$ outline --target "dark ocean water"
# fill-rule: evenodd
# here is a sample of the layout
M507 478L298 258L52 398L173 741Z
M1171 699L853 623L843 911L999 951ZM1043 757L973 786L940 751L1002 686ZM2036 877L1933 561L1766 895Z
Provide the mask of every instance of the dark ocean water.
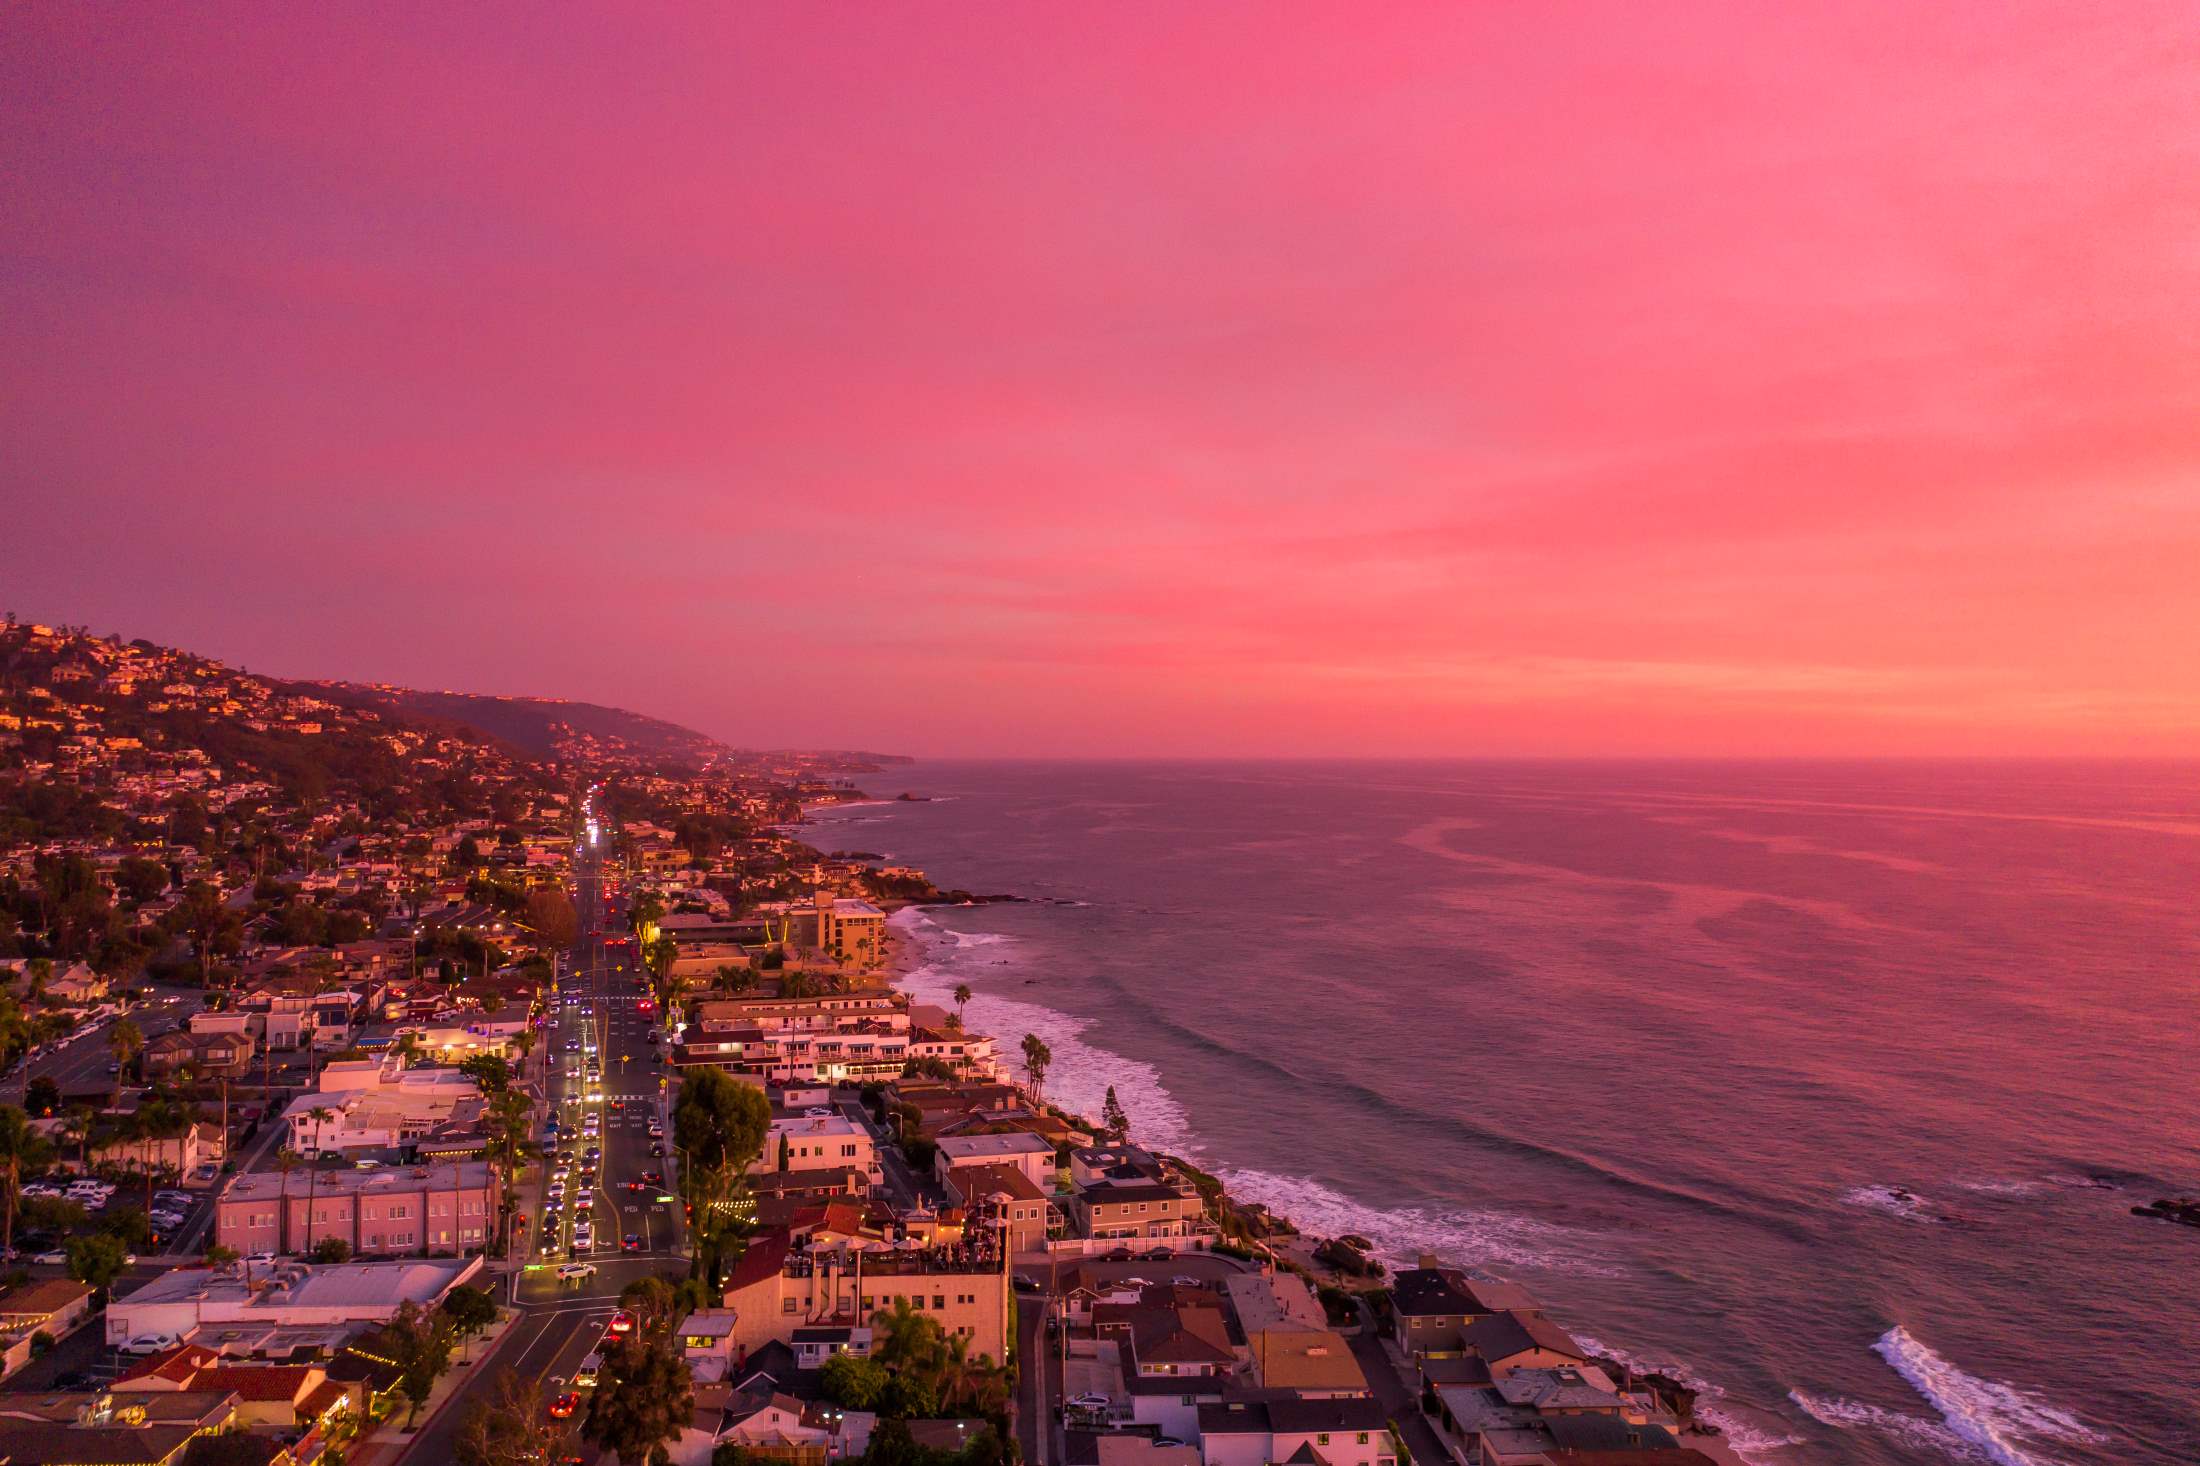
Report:
M1143 1136L1196 1156L1311 1230L1363 1232L1400 1260L1425 1251L1529 1284L1574 1331L1626 1357L1703 1381L1737 1444L1759 1463L2189 1463L2200 1461L2200 1231L2130 1217L2133 1202L2200 1190L2200 765L1926 764L939 764L881 775L877 791L929 793L936 802L844 807L818 819L811 840L923 865L940 883L1041 899L897 917L919 961L913 986L941 998L959 980L976 989L970 1025L1015 1039L1037 1030L1056 1050L1052 1095L1092 1114L1113 1082Z

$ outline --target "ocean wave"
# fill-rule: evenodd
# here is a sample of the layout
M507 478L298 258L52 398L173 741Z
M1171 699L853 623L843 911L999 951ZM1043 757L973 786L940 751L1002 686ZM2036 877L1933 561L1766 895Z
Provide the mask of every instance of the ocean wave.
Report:
M1309 1178L1224 1166L1215 1171L1235 1199L1262 1203L1313 1236L1357 1234L1375 1244L1376 1254L1395 1266L1412 1267L1424 1252L1469 1265L1479 1263L1563 1271L1576 1275L1616 1277L1619 1270L1585 1255L1595 1242L1589 1234L1495 1210L1471 1208L1375 1207Z
M1091 1043L1082 1036L1093 1022L1026 1000L979 990L968 1005L967 1019L972 1032L993 1034L1000 1042L1002 1062L1013 1072L1019 1064L1019 1042L1025 1033L1037 1034L1054 1054L1045 1082L1046 1099L1071 1112L1097 1118L1112 1085L1142 1142L1174 1151L1187 1148L1192 1131L1184 1108L1166 1089L1155 1066ZM954 987L980 975L973 968L996 969L1016 940L1007 934L959 931L945 926L911 906L890 920L920 950L916 961L899 976L899 984L917 1001L952 1009Z
M2039 1180L1989 1179L1958 1180L1954 1183L1962 1189L1986 1196L2008 1199L2027 1197L2038 1194L2047 1183Z
M1055 1055L1045 1085L1048 1099L1071 1112L1097 1117L1112 1083L1141 1143L1211 1165L1235 1198L1268 1206L1312 1235L1364 1235L1392 1263L1411 1266L1422 1253L1436 1253L1460 1262L1552 1269L1593 1276L1617 1276L1617 1271L1587 1255L1594 1239L1579 1231L1488 1209L1382 1208L1364 1203L1315 1180L1214 1163L1199 1142L1182 1104L1165 1088L1155 1067L1084 1039L1094 1023L1026 999L979 991L968 1006L969 1027L1000 1039L1004 1064L1014 1069L1021 1034L1036 1033ZM985 973L996 977L1002 951L1017 944L1009 934L956 931L911 906L893 916L892 923L921 951L898 981L917 1001L952 1007L954 986Z
M1981 1459L1978 1450L1939 1421L1868 1403L1842 1398L1816 1396L1799 1389L1790 1389L1789 1398L1813 1420L1836 1429L1870 1429L1886 1434L1910 1446L1965 1461Z
M1997 1466L2043 1466L2051 1459L2026 1449L2038 1442L2099 1443L2107 1439L2073 1415L2018 1387L1971 1376L1932 1350L1898 1324L1876 1341L1873 1349L1941 1415L1948 1429Z

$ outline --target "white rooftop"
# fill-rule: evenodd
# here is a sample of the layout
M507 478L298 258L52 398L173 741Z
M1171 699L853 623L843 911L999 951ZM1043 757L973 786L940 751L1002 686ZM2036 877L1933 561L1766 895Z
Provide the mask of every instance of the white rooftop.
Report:
M941 1138L937 1143L940 1152L956 1159L1053 1153L1055 1147L1043 1137L1027 1132L1007 1132Z

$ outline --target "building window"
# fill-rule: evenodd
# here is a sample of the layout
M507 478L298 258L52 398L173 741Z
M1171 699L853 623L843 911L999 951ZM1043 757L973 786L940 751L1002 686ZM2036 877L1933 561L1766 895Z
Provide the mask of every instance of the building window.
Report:
M788 1297L783 1300L783 1313L788 1314L793 1314L797 1312L797 1300L792 1297Z

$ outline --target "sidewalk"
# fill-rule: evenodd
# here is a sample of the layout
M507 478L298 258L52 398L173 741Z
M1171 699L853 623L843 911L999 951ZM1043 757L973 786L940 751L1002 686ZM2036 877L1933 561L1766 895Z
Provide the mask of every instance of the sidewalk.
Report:
M434 1422L453 1397L477 1378L525 1314L507 1307L501 1310L499 1319L472 1340L453 1349L452 1362L435 1383L411 1430L398 1428L405 1415L401 1412L364 1439L354 1441L345 1453L350 1466L393 1466Z

